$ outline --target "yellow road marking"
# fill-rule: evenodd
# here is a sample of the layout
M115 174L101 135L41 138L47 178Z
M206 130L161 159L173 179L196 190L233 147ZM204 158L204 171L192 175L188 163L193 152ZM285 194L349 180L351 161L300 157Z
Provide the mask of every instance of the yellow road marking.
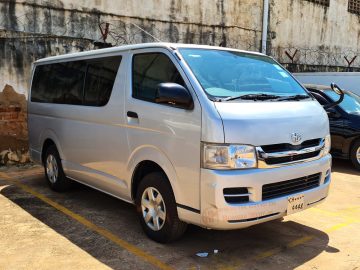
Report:
M28 186L19 182L5 173L0 172L0 177L5 178L5 180L12 183L58 210L68 216L74 219L85 226L110 240L128 251L161 269L170 269L172 268L151 255L113 234L109 231L101 227L94 224L85 218L75 213L34 190ZM317 208L310 208L313 210L324 213L329 216L338 217L344 217L343 213L353 213L359 211L359 207L354 207L334 212ZM324 230L324 232L329 233L333 232L350 225L359 222L359 219L347 218L345 222L337 224ZM261 253L253 257L253 260L259 260L271 257L283 251L285 248L277 247ZM286 245L287 248L292 248L308 242L314 239L316 235L307 235L294 240L287 244ZM232 269L232 267L227 267L227 269Z
M285 246L289 248L295 247L299 245L300 245L312 240L315 236L311 235L307 235L309 236L304 236L294 240L288 244Z
M311 209L307 209L309 210L321 213L328 216L337 217L342 217L341 214L335 212L322 209L318 208L309 208Z
M273 256L280 253L281 252L285 249L284 247L276 247L263 252L262 252L254 256L252 259L254 261L265 259ZM312 240L317 236L314 235L306 235L304 236L296 239L285 245L286 249L287 248L292 248L306 243ZM355 219L348 218L345 222L340 223L323 230L326 233L330 233L338 230L345 227L359 222L359 220ZM236 269L240 268L238 264L236 267L227 267L227 269Z
M77 214L65 207L55 202L49 198L41 194L34 190L30 187L22 183L7 175L6 173L0 172L0 177L9 182L19 187L25 191L56 209L66 215L77 221L88 228L113 242L122 248L123 248L146 261L157 267L161 269L173 269L163 262L139 248L124 240L120 238L104 228L96 225L87 219Z
M356 220L348 219L346 222L340 223L333 226L329 228L324 230L325 233L330 233L338 230L345 227L353 224L359 222Z
M360 219L356 218L355 219L352 215L357 213L359 211L359 207L351 207L353 208L348 208L337 211L330 211L322 209L316 208L310 208L309 210L315 211L323 214L327 216L341 218L354 221L355 222L360 222Z
M292 248L297 246L308 242L312 240L317 236L314 235L309 235L298 238L292 241L285 246L288 248ZM273 249L263 252L255 256L254 259L257 260L267 258L272 256L282 251L284 249L280 248L273 248ZM325 233L330 233L338 230L344 227L348 226L357 222L358 221L350 220L349 221L337 224L324 230Z
M282 248L278 247L276 248L274 248L266 251L259 254L252 258L255 260L259 260L267 258L272 256L276 254L281 252L282 250Z

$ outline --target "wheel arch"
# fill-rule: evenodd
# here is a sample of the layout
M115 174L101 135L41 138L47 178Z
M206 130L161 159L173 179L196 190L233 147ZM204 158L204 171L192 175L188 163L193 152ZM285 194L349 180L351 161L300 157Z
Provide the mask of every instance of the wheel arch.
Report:
M41 135L41 159L42 163L44 160L44 156L46 151L49 146L54 145L56 147L61 159L63 159L63 154L60 145L59 140L58 140L56 135L55 134L52 130L45 130Z
M352 152L351 152L356 143L360 143L360 136L358 136L354 138L353 139L349 144L349 150L348 154L349 152L349 157L351 157Z
M349 149L351 150L357 142L360 142L360 135L356 137L351 140Z
M169 159L158 149L154 147L150 146L146 146L137 149L134 151L129 160L127 168L128 173L128 177L130 185L130 189L131 199L135 201L137 187L138 187L141 180L145 175L152 172L161 171L165 174L169 182L173 192L176 200L178 196L180 196L179 192L177 177L175 169Z
M343 145L343 147L342 151L344 155L348 159L350 159L351 155L351 151L356 142L360 141L360 135L358 136L352 137L347 139Z

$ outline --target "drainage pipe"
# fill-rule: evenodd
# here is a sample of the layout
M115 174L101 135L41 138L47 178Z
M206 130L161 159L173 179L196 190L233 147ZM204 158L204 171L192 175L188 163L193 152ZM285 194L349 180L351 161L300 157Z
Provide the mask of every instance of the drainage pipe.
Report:
M269 8L269 0L263 0L263 12L262 31L262 37L261 52L265 54L266 54L267 50L267 46L268 28Z

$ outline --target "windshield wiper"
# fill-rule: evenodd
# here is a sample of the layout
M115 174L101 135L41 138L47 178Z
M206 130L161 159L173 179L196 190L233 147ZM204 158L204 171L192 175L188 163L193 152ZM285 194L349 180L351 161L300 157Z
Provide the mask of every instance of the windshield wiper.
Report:
M248 100L264 100L277 99L281 97L276 95L262 94L245 94L247 95L235 96L224 98L220 101L227 101L239 99Z
M209 99L214 102L221 102L225 99L224 98L212 96L210 96Z
M305 99L311 98L310 96L306 95L292 95L294 96L289 96L278 98L277 101L293 100L297 101Z

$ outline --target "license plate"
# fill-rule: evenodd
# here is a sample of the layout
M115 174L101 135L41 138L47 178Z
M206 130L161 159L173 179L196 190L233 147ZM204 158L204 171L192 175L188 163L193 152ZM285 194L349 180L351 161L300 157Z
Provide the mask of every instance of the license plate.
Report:
M288 197L287 214L288 215L304 210L305 206L304 199L304 194L299 194L301 195L297 195Z

